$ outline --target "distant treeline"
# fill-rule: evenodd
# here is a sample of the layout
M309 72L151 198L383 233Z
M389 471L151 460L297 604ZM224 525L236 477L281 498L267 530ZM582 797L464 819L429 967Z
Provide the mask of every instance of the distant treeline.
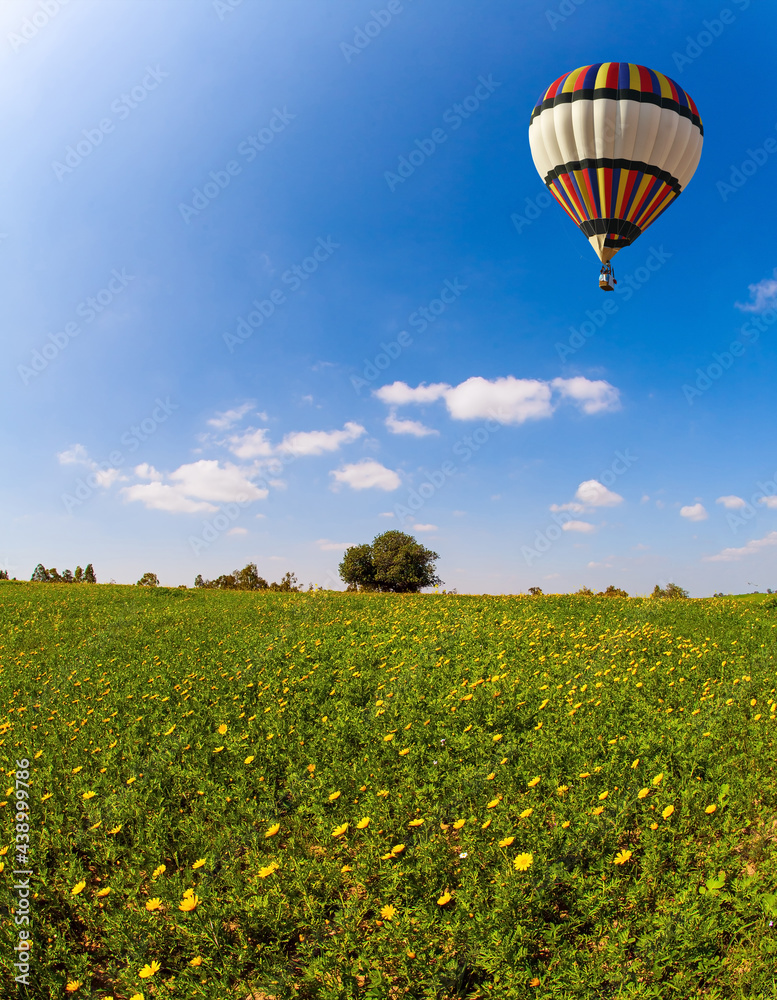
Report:
M34 570L31 580L35 582L97 583L93 565L89 562L84 570L80 565L76 567L75 574L68 569L63 570L61 575L54 566L48 570L40 562Z
M194 583L195 588L201 588L256 591L261 590L284 592L298 592L302 589L299 585L295 573L287 572L279 582L268 583L268 581L259 575L256 563L249 563L242 569L237 569L230 574L224 574L213 580L204 580L201 574L197 576Z

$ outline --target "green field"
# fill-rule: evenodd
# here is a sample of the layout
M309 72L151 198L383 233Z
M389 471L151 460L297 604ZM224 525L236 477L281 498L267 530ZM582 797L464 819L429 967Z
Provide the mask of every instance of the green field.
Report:
M276 594L0 582L0 750L8 781L0 804L2 996L101 998L374 998L769 998L777 995L777 602L774 598L683 600L601 598ZM15 985L15 865L14 773L19 759L30 759L30 869L34 870L30 987Z

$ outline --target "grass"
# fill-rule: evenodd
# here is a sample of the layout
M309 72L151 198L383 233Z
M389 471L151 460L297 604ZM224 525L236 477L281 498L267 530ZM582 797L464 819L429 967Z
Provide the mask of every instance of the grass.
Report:
M9 784L0 802L2 883L0 992L12 997L15 927L13 778L17 758L31 760L31 866L34 870L32 982L17 995L33 998L375 998L768 998L777 990L777 783L775 779L777 608L731 599L662 601L612 598L257 594L109 586L3 583L0 587L0 753Z

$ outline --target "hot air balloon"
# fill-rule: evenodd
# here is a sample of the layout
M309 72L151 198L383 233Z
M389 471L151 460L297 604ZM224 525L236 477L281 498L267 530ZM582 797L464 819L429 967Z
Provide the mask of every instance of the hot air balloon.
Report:
M603 264L600 274L600 288L613 291L614 275L611 260L618 251L638 238L684 190L699 164L704 130L694 101L677 83L660 73L637 64L609 62L583 66L558 78L541 96L531 115L529 138L534 165L553 196L588 239Z

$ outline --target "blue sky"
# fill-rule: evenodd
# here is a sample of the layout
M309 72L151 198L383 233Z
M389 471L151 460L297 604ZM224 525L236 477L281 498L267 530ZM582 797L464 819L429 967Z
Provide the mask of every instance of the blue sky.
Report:
M13 0L0 11L4 196L0 218L3 289L0 449L1 564L22 579L40 562L61 569L92 561L99 580L132 583L148 570L172 586L255 562L270 580L292 569L303 582L335 587L343 549L389 529L406 530L437 551L445 587L471 593L563 592L613 583L636 595L673 580L697 596L777 587L777 450L775 443L777 256L772 229L777 152L772 60L777 10L768 4L648 0L627 2L404 0L195 0L179 1ZM585 237L547 196L529 152L527 123L541 90L576 66L607 60L638 62L669 75L692 95L705 125L700 168L678 201L615 261L620 290L606 297L597 286L599 264Z

